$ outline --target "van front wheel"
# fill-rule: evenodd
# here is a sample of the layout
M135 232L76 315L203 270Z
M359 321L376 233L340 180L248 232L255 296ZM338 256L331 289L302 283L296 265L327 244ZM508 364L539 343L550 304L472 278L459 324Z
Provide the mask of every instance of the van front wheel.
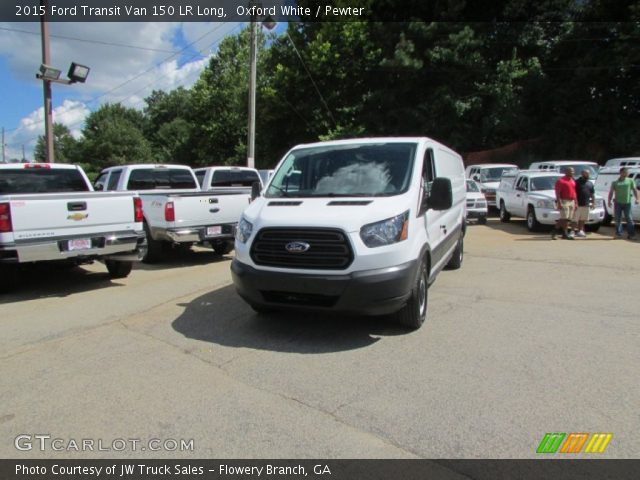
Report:
M394 320L400 324L414 330L420 328L426 319L428 303L428 275L426 259L424 259L420 265L419 272L416 282L406 305L394 315Z

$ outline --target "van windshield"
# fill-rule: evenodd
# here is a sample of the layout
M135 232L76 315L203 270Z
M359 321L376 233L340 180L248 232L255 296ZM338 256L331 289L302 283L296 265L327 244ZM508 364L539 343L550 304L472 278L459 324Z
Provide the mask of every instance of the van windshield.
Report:
M530 180L530 190L533 191L554 190L557 180L562 177L559 174L558 176L554 176L532 177Z
M481 169L480 174L480 178L481 182L498 182L501 178L504 173L511 172L518 170L516 167L493 167L489 168L485 168Z
M297 149L289 154L276 172L266 193L266 197L313 197L392 196L404 193L409 189L417 143L363 143L356 144L321 146Z

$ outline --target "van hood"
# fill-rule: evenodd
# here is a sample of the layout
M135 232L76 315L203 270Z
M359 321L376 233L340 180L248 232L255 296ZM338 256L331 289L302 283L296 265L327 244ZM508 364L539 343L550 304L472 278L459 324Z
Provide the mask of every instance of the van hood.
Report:
M385 197L285 198L267 198L261 197L253 202L245 211L243 215L248 221L254 224L254 228L271 227L298 227L302 226L338 228L348 232L358 232L362 226L396 216L405 212L411 204L404 198L406 194L401 196Z
M555 190L541 190L539 191L531 192L529 195L530 198L535 199L552 200L556 201L556 197Z

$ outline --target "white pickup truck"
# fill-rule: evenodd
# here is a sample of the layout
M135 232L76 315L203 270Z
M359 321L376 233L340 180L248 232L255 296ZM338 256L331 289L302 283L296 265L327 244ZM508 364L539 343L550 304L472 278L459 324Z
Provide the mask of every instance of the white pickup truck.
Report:
M228 166L210 166L207 167L193 169L202 190L220 192L245 193L250 196L252 185L257 182L262 186L261 177L256 169L246 167ZM237 218L239 218L242 212L240 211Z
M141 164L110 167L101 172L95 183L96 190L137 191L142 199L144 214L144 229L147 237L148 249L143 262L153 262L161 257L164 245L184 245L189 246L195 243L209 243L214 251L221 256L232 251L236 226L242 210L248 205L250 197L244 194L238 195L231 192L216 192L202 191L199 187L193 171L190 167L182 165L156 164Z
M140 260L146 250L141 199L134 193L100 193L94 192L88 179L80 167L66 164L6 164L0 166L0 288L5 287L12 281L10 271L18 268L20 264L47 261L72 261L78 264L89 263L96 259L104 261L111 278L123 278L130 273L134 261Z
M564 175L557 172L553 172L537 170L525 170L516 172L510 172L503 175L495 196L500 210L500 220L507 223L512 216L522 217L526 218L527 228L531 231L541 230L542 225L554 225L559 216L559 212L556 207L555 182ZM592 232L598 229L604 217L604 202L602 198L597 196L595 207L590 209L587 224Z

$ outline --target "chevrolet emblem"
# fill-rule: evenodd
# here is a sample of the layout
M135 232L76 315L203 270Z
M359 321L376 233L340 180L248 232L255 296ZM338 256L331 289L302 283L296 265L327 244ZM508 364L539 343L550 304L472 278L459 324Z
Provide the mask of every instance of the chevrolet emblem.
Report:
M83 213L75 213L67 216L68 221L69 220L80 221L85 219L90 215Z

